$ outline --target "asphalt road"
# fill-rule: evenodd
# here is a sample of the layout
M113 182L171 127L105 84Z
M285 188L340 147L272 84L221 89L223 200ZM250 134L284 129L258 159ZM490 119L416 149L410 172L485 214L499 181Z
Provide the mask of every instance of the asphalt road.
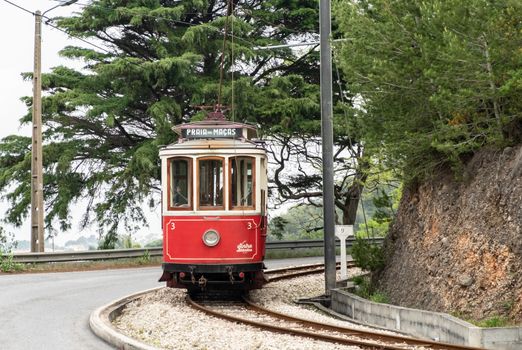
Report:
M161 267L152 268L124 269L79 272L0 275L0 349L5 350L101 350L113 348L95 336L91 331L88 324L89 315L93 310L110 302L136 292L165 285L157 282L161 274ZM322 262L322 258L301 258L299 259L270 260L265 263L269 269L300 264Z

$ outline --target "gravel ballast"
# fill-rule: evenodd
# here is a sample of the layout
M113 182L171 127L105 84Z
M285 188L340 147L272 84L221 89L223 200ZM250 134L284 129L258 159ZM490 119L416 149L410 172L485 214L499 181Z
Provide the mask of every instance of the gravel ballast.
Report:
M113 324L118 330L126 335L159 348L170 349L204 349L208 350L219 349L312 349L316 350L325 349L359 349L359 347L340 345L304 338L264 331L260 329L223 320L209 316L188 306L185 301L186 291L177 289L161 288L142 297L128 304L119 316L114 320ZM250 292L250 299L254 302L276 311L324 323L328 323L353 328L364 328L362 326L334 319L309 308L294 304L295 299L317 296L324 292L324 279L322 275L311 275L267 284L263 289Z

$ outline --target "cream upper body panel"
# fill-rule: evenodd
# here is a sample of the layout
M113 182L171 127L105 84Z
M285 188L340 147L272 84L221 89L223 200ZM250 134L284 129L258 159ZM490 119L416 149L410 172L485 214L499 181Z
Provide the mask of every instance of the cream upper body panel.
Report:
M226 155L245 154L266 154L266 151L261 142L255 142L231 139L223 140L204 139L202 140L190 140L183 142L173 144L163 147L160 151L160 157L168 157L178 155L196 155L205 154L209 155L216 154Z

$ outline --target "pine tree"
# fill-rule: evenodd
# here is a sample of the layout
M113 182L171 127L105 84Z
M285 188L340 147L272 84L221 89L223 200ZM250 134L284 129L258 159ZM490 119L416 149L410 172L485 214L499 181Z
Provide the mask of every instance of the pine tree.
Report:
M339 1L336 11L341 33L348 39L338 50L350 91L356 96L359 104L357 113L367 150L380 155L392 167L401 169L408 180L421 179L431 175L438 167L450 165L456 172L470 154L483 147L501 147L522 141L522 103L519 97L522 92L522 35L520 17L522 6L519 1L463 0L420 1L400 0L373 0L353 1Z
M304 120L318 118L316 52L301 54L290 49L270 50L255 50L256 46L279 44L314 37L318 29L316 1L252 1L162 0L97 0L84 7L80 13L70 18L61 18L56 24L70 34L94 43L97 47L66 47L60 52L64 57L84 62L83 69L77 70L63 66L56 67L43 77L44 163L44 193L46 200L46 228L51 231L57 222L62 230L70 228L70 207L87 201L82 226L95 221L105 236L105 246L114 247L118 231L122 227L130 233L146 223L141 203L157 204L160 176L159 147L175 141L172 125L203 118L203 112L195 106L222 104L233 108L228 117L240 121L257 122L267 134L278 126L299 128ZM11 204L5 220L19 225L27 214L30 203L30 138L12 135L0 142L0 189ZM21 122L30 123L30 111ZM31 98L24 98L28 107L32 104Z

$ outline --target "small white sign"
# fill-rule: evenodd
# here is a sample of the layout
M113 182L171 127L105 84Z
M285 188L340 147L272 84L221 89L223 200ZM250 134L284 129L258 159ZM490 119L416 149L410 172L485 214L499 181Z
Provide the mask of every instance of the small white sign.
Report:
M353 232L353 225L335 225L335 235L340 239L346 239L346 238L354 235Z
M340 242L341 254L340 259L341 257L341 279L346 281L347 277L347 263L346 244L346 240L349 236L353 236L353 225L335 225L335 235L339 238Z

